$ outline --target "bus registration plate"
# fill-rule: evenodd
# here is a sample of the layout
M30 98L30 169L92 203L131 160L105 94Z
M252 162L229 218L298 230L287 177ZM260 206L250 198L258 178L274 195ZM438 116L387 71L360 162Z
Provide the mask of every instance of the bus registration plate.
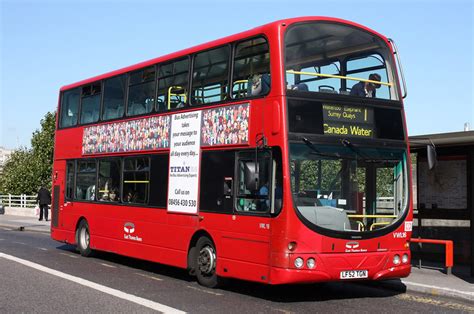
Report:
M368 278L368 270L350 270L348 271L341 271L340 275L340 279L351 279Z

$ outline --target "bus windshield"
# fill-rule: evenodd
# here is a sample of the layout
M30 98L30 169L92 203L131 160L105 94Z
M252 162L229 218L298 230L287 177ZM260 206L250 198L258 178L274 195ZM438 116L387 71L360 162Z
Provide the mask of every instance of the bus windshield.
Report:
M394 100L398 100L398 94L394 78L394 67L392 63L391 51L382 39L367 31L352 26L330 22L308 22L293 25L289 27L285 37L286 79L287 89L297 91L327 93L337 95L346 95L358 97L367 97Z
M408 199L408 182L406 149L376 148L370 147L354 146L348 140L343 140L336 145L314 145L304 137L301 143L290 143L291 175L292 191L295 205L302 219L311 224L321 228L344 232L372 232L392 225L402 217L407 209Z

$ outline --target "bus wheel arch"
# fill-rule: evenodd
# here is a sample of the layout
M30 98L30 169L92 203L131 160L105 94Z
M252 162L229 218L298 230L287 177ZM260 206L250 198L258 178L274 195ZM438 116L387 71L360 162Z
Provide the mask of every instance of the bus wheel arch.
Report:
M92 250L90 246L90 231L89 226L87 220L83 217L81 217L78 221L75 234L76 246L82 256L87 257L92 255Z

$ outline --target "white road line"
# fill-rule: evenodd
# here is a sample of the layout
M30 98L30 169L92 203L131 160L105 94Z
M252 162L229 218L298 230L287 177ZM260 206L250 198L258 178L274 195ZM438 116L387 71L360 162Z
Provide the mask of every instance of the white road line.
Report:
M13 243L24 245L26 245L26 243L21 242L13 241Z
M139 273L135 273L135 274L151 279L158 281L163 281L163 279L156 277L144 274Z
M3 241L5 239L0 239L0 241Z
M118 268L115 266L104 263L100 263L98 264L102 265L106 267L113 268Z
M67 256L73 258L77 259L78 258L80 257L72 255L65 253L59 253L59 254Z
M444 291L462 295L468 297L470 297L474 299L474 292L461 291L459 290L448 288L430 285L422 284L403 280L402 283L406 285L418 286L419 287L427 288Z
M6 254L0 252L0 258L4 258L44 272L82 285L99 291L149 308L165 313L186 313L179 310L159 303L130 294L108 287L71 275L22 259Z
M188 288L199 291L205 293L217 296L221 296L224 294L214 292L212 291L205 290L197 287L189 286L185 286Z
M37 248L44 251L47 251L49 249L43 248Z

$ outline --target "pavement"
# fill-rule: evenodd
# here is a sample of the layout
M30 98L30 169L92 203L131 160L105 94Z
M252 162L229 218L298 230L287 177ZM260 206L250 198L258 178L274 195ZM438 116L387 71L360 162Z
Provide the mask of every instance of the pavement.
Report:
M390 280L379 282L368 282L368 284L402 292L412 292L421 293L433 296L441 296L474 302L474 277L470 276L469 268L466 266L454 266L451 275L447 275L441 265L436 265L439 267L432 267L432 265L419 268L413 265L412 271L409 277L395 280ZM26 231L50 233L50 221L38 221L37 217L30 217L7 215L0 215L0 227L8 228L21 231ZM414 259L413 264L418 266L418 261Z

